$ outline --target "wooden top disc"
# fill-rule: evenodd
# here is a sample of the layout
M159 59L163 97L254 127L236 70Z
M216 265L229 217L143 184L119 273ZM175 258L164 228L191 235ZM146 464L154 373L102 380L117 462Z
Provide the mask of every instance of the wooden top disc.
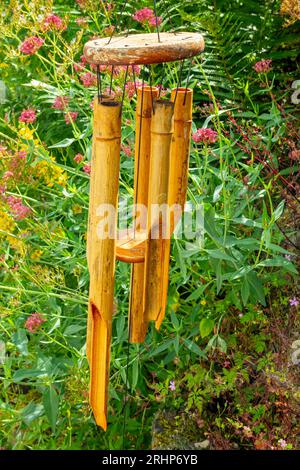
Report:
M171 32L162 32L160 35L160 41L159 43L157 33L141 34L136 34L125 36L113 36L111 40L107 37L92 40L87 42L84 47L84 54L88 63L92 64L107 65L123 65L146 64L152 64L175 61L195 56L204 50L204 40L201 34L197 33L183 32L169 33Z

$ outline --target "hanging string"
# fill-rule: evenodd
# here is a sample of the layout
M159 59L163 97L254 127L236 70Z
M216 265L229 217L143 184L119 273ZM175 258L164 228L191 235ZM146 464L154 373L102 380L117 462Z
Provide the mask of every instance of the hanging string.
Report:
M102 93L101 81L101 77L100 68L98 64L97 67L97 74L96 72L97 80L97 90L98 102L100 105L101 101Z
M111 95L112 91L113 76L114 74L114 65L112 65L111 71L110 84L109 91L109 95Z
M162 42L160 40L159 27L158 22L157 9L157 5L156 0L154 0L154 11L155 17L156 27L158 39L158 42Z
M175 27L173 21L171 17L170 12L165 0L163 0L163 2L165 9L167 13L168 19L171 25L171 30L174 34L175 35L177 34L175 30Z
M127 64L126 68L126 72L125 73L123 89L122 98L121 102L120 113L122 113L123 106L124 102L126 87L128 71L129 66Z
M184 62L184 60L182 60L181 63L180 67L178 80L176 90L174 101L174 105L175 105L178 93L178 90L181 85L182 78L182 74Z
M189 83L190 79L191 70L192 62L192 57L190 60L188 72L186 82L185 94L184 96L183 105L185 105L186 101L186 99L188 88Z
M137 95L137 87L136 78L134 66L133 64L132 66L133 81L135 90L136 97Z
M152 111L154 115L155 113L154 98L153 94L152 83L152 71L151 69L152 65L150 65L149 68L149 82L151 95Z
M114 26L113 27L112 32L109 38L107 45L110 44L111 41L115 33L118 29L119 28L122 17L128 2L128 0L125 0L125 1L119 15L117 15L117 18ZM127 25L128 21L126 21L127 33L128 36L129 30Z

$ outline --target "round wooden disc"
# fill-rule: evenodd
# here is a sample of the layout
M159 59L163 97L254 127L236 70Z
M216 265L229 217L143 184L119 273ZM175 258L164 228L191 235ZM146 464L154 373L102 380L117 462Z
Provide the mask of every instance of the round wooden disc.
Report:
M179 60L195 56L204 50L204 40L201 34L197 33L183 32L172 33L166 32L161 32L159 43L157 33L141 34L136 34L125 36L113 36L111 40L107 37L97 39L89 41L85 44L84 50L84 54L89 64L110 65L153 64Z

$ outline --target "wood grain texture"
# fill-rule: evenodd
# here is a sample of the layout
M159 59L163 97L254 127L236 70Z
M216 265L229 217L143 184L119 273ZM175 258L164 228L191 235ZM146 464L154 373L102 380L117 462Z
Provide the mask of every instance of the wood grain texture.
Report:
M119 176L121 121L120 104L112 101L99 103L95 99L94 104L94 130L90 196L90 208L88 234L88 260L90 276L89 309L87 348L90 366L90 401L97 424L106 430L107 425L107 398L110 352L111 328L113 310L114 288L115 255L117 212L110 217L106 219L110 235L105 239L98 229L106 214L101 211L102 205L107 204L113 208L117 207Z
M153 102L158 96L159 90L155 87L144 86L143 88L138 88L136 114L135 150L134 201L136 205L142 205L145 209L148 205L149 172L150 168L151 138L151 123L153 107ZM144 307L144 294L145 262L132 265L129 310L130 338L130 342L135 343L140 343L144 341L148 324L145 314ZM139 218L134 222L135 228L134 238L142 230L146 235L147 221L147 213L142 210L140 214L135 214ZM145 258L145 242L143 246Z
M162 309L163 287L163 273L166 268L164 265L166 258L169 266L169 252L170 248L169 229L169 219L168 214L163 214L157 210L159 206L166 209L168 201L169 169L171 138L173 134L173 117L174 107L173 103L165 101L157 101L155 104L155 112L152 118L151 125L151 150L149 191L148 202L149 206L147 226L148 235L146 244L145 265L144 296L144 300L145 318L149 321L153 320L156 321L160 314Z
M158 42L157 33L139 34L134 34L126 36L114 36L109 43L109 38L105 37L88 41L84 47L84 54L88 63L92 64L115 65L151 64L174 61L192 57L198 54L204 50L204 40L201 34L190 32L179 32L175 33L163 32L159 34L161 42Z
M170 164L168 194L168 203L170 210L170 233L172 234L182 214L186 200L188 176L192 115L193 92L192 89L180 88L178 90L173 89L171 93L171 101L175 102L174 109L174 131L171 144L170 155ZM163 269L161 311L155 323L156 329L159 329L164 317L167 303L167 299L169 275L169 266L168 259L170 253L166 251L164 256Z

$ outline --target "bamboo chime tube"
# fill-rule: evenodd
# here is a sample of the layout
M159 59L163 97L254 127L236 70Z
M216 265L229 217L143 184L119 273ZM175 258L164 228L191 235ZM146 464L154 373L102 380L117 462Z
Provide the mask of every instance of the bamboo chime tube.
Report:
M137 93L136 120L135 147L135 167L134 184L135 204L142 206L140 211L136 215L137 217L133 231L146 230L147 224L147 214L146 209L148 205L148 193L150 162L151 140L151 122L153 102L158 96L158 88L154 87L145 86L138 88ZM144 341L148 324L144 316L143 301L143 291L145 267L145 263L132 263L131 279L129 320L130 328L130 342L135 343L140 343Z
M99 103L95 99L94 106L94 129L92 167L91 171L90 208L88 236L88 260L90 276L88 342L87 348L90 366L90 401L97 424L106 430L107 424L107 412L108 382L114 293L115 249L117 218L117 206L119 179L121 124L121 111L119 103L111 101Z
M168 200L169 166L171 141L173 132L173 120L174 104L167 101L156 101L151 123L151 146L150 173L148 205L149 205L147 225L148 237L146 245L145 262L144 299L145 318L149 321L153 320L156 321L160 314L162 309L163 283L164 264L166 256L170 248L168 212L166 211Z
M172 234L182 214L186 200L189 160L190 145L192 118L192 111L193 93L192 89L178 88L171 91L171 101L175 102L174 107L174 132L171 145L170 154L170 168L169 179L168 202L170 213L170 234ZM156 328L159 329L164 317L167 303L167 299L169 272L169 252L166 251L163 266L164 266L162 294L161 311L155 323Z
M189 160L191 132L192 120L193 89L179 88L176 95L176 88L171 91L171 101L175 101L174 114L174 134L171 146L170 163L169 190L168 200L169 206L179 205L182 210L174 214L174 220L171 220L171 233L172 233L181 215L181 211L183 211L186 200Z

